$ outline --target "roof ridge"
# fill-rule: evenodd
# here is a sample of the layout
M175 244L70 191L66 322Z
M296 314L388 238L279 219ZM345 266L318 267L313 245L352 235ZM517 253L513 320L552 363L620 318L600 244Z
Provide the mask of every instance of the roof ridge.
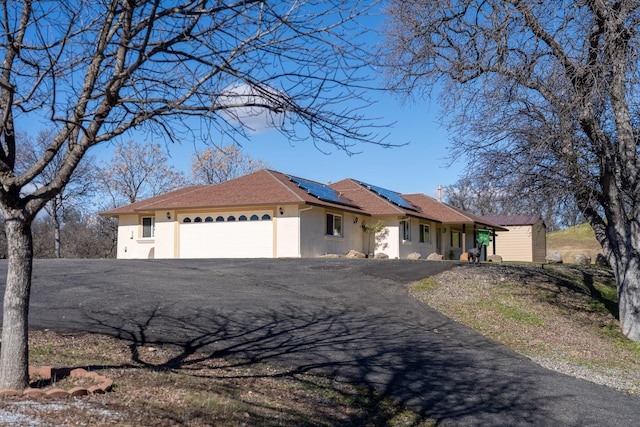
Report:
M386 198L369 188L361 181L356 179L350 178L345 178L352 181L362 188L366 191L372 194L385 203L404 215L408 214L399 206L393 203ZM392 191L394 190L389 190ZM396 193L399 194L401 193Z
M164 197L160 199L154 200L138 208L134 208L134 210L141 210L147 208L149 208L158 203L165 202L173 199L179 196L182 196L203 190L208 185L194 185L190 191L185 191L176 190L169 193L165 193ZM181 190L186 190L190 187L187 187ZM173 194L178 192L180 192L180 194ZM149 201L153 199L146 199ZM140 203L145 202L141 201Z
M299 200L302 202L306 203L307 202L288 186L278 177L273 174L278 174L283 176L287 176L287 175L281 172L268 169L264 169L264 171L268 174L277 182L293 195Z

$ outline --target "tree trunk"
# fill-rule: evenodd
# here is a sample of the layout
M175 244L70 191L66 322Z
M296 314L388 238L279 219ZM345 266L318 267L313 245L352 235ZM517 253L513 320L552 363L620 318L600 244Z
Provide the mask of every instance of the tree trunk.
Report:
M5 226L8 248L8 266L3 308L2 340L0 352L0 389L7 389L24 390L28 385L28 314L32 273L33 247L31 229L31 223L21 219L6 219Z
M61 227L58 212L54 207L52 217L54 232L54 250L55 258L60 259L61 257Z
M637 257L633 257L623 262L618 261L615 270L617 284L619 311L619 318L620 324L623 334L632 340L640 342L640 264Z

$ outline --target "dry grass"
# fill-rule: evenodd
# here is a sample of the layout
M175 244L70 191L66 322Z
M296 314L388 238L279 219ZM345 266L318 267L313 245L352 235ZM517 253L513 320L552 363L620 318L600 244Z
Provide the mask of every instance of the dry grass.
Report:
M266 364L243 364L199 354L184 357L177 348L151 347L134 347L123 341L99 335L63 335L48 331L30 333L30 361L33 366L80 367L97 372L114 380L114 390L106 394L54 400L19 398L3 398L0 402L0 425L27 426L289 426L427 426L433 424L370 391L335 378L293 372L284 368Z
M565 265L552 267L499 265L484 264L479 266L460 266L413 287L413 293L424 302L452 318L550 368L597 382L631 393L640 394L640 345L625 338L619 331L619 324L614 315L617 311L615 285L612 273L608 270L593 266L583 267Z
M547 239L547 252L559 252L565 261L570 263L574 262L575 256L580 253L588 254L591 258L593 263L595 261L597 254L603 252L600 244L595 238L595 234L588 224L581 225L561 230L548 234Z

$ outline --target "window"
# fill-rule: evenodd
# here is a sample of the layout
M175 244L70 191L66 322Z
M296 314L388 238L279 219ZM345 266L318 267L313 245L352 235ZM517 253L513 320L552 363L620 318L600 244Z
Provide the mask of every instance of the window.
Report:
M425 224L420 224L420 242L423 243L430 243L430 226Z
M224 222L224 218L223 216L219 216L216 218L216 222Z
M342 237L342 218L340 215L328 214L326 216L327 220L326 225L326 234L333 236Z
M183 223L190 223L192 222L191 218L187 217L186 216L183 220Z
M410 220L404 220L400 221L400 230L403 241L409 241L411 240L410 229Z
M207 216L205 219L205 222L213 222L213 218L211 216Z
M241 215L238 219L240 221L247 221L247 217L245 215Z
M258 216L254 214L254 216L253 214L250 218L251 221L255 221L259 220L259 217Z
M195 223L200 223L202 222L202 218L200 217L196 217L194 220Z
M261 219L264 220L271 220L271 216L268 214L264 214Z
M452 229L451 236L451 246L454 247L458 247L458 248L462 246L461 243L461 233L458 231L453 231Z
M153 238L155 233L155 218L153 217L143 217L142 220L142 238Z
M235 216L231 215L232 216L227 217L227 221L229 222L233 222L236 221L236 220Z

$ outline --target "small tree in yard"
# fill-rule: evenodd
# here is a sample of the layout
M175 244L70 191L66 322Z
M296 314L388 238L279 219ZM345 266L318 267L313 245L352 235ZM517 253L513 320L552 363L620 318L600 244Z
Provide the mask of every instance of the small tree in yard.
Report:
M372 236L375 243L374 247L374 251L379 248L386 249L386 244L382 242L385 240L388 235L388 229L386 229L386 223L380 219L376 224L367 224L366 222L361 225L362 229L367 235L367 255L371 254L371 244Z
M361 110L368 102L361 97L368 55L356 45L358 26L357 17L368 9L358 1L297 2L180 0L176 1L84 0L45 2L31 0L7 1L0 5L2 67L0 71L0 208L5 219L8 259L0 356L0 389L24 389L28 380L27 323L32 271L33 248L31 225L38 212L64 189L90 148L135 130L164 136L167 141L193 140L214 130L233 136L246 134L237 112L246 107L275 112L281 119L272 124L292 138L311 138L347 149L353 141L379 142L369 121L363 121ZM42 122L53 131L47 146L27 167L16 169L16 159L20 157L16 136L20 126L30 129ZM55 158L62 161L54 176L36 188L32 185ZM238 87L242 87L242 96L236 96Z
M426 93L439 86L446 116L455 133L453 156L468 155L473 159L477 176L510 182L550 194L571 194L581 213L591 225L615 273L618 289L620 322L623 334L640 342L640 186L639 128L640 104L637 99L640 88L640 2L633 0L605 1L586 0L557 2L552 1L484 0L447 1L391 0L388 10L388 34L385 59L390 71L391 86L405 93Z

